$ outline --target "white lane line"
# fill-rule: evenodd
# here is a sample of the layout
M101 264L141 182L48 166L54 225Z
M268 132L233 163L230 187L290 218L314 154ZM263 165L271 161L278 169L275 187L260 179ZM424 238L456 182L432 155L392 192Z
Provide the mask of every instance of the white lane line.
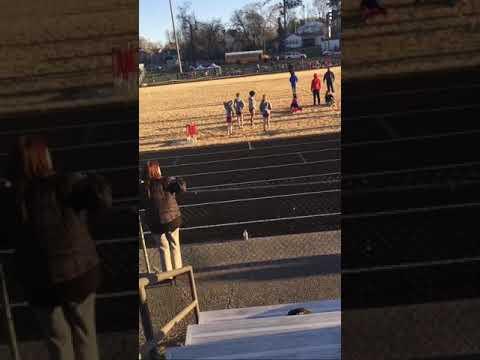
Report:
M414 114L433 113L446 111L451 110L456 110L475 109L480 107L480 104L475 104L456 106L449 106L436 108L422 109L418 109L396 112L386 113L356 116L352 117L342 117L342 121L353 121L363 119L373 119L390 117L401 116L405 116L410 114Z
M375 217L389 215L410 214L414 213L429 212L438 210L463 208L476 207L480 206L480 203L469 203L467 204L460 204L419 208L414 208L399 210L384 211L368 213L344 215L340 212L308 215L292 217L287 217L271 219L263 219L241 222L237 222L218 224L207 225L191 227L181 228L182 231L213 228L250 224L272 222L301 219L319 217L337 216L342 215L342 219L354 219L370 217ZM151 234L151 231L146 231L145 234Z
M329 190L325 190L313 192L307 192L290 194L276 195L271 196L259 197L239 199L226 200L220 201L216 201L201 203L182 205L178 206L181 208L186 208L202 206L221 204L233 203L240 202L244 202L262 200L276 199L281 198L285 198L299 196L314 195L318 194L331 193L340 192L340 189L333 189ZM146 209L140 209L139 212L144 212Z
M138 201L138 197L126 197L124 198L114 199L113 202L113 204L118 204L128 202Z
M329 180L313 182L298 183L284 184L279 184L259 186L245 187L221 188L216 189L196 190L195 191L191 190L189 192L194 194L201 193L215 192L230 191L241 191L248 190L265 189L280 188L284 187L301 186L315 185L324 184L338 183L342 180Z
M181 228L182 231L202 229L222 227L232 226L239 225L243 225L259 223L264 223L291 220L303 219L325 217L338 216L342 214L339 212L334 212L336 213L331 213L315 214L302 216L286 217L270 219L263 219L248 221L217 224L191 227ZM151 234L151 231L146 231L145 234Z
M433 261L415 262L409 262L400 264L392 265L387 265L367 267L347 269L341 270L341 274L357 274L369 272L374 272L381 271L410 269L412 268L425 267L447 265L467 263L480 261L480 257L466 257L468 258L450 259Z
M364 95L349 96L349 99L364 99L374 97L392 96L401 95L418 94L422 93L435 92L439 92L451 90L469 89L480 88L480 84L470 84L466 86L463 85L447 87L429 88L424 88L412 90L389 91L377 93L368 93Z
M380 144L402 142L414 140L418 140L433 139L448 137L462 135L468 135L478 133L480 133L480 129L476 130L464 131L444 133L440 134L430 135L417 136L403 137L393 139L375 140L358 142L346 143L342 143L342 147L352 147L359 146Z
M30 134L44 132L53 132L57 130L73 129L80 128L86 128L86 129L99 127L104 126L112 125L125 124L138 123L138 120L126 121L120 121L116 121L102 122L97 123L79 124L75 125L57 126L53 126L40 128L36 128L32 129L28 128L21 130L16 130L0 131L0 136L4 135L25 134Z
M337 151L341 149L340 147L332 147L334 148L329 148L313 150L302 151L298 152L298 151L294 152L274 154L254 156L248 156L230 159L214 160L210 161L206 161L187 163L177 164L176 160L172 165L168 165L162 166L162 169L186 166L191 166L220 163L226 163L241 160L261 159L277 157L281 157L293 155L299 155L304 163L305 160L302 154L317 153L329 151Z
M286 217L271 219L262 219L250 221L238 222L218 224L193 227L182 228L183 231L201 229L221 227L238 225L242 225L260 223L276 222L281 221L292 220L325 217L338 216L342 214L339 212L334 213L330 213L316 214L301 216L290 217Z
M385 130L390 138L394 139L399 137L399 135L393 128L393 127L388 124L385 120L386 119L379 119L378 122L381 127Z
M303 163L307 163L306 159L304 157L300 151L299 153L296 154L300 157L300 158Z
M410 214L430 212L441 210L469 208L479 207L480 203L467 203L447 205L432 206L428 207L411 208L396 210L390 210L374 212L363 213L351 214L345 214L341 217L344 219L358 219L384 216Z
M129 243L138 242L138 238L136 237L129 237L127 238L123 238L104 240L100 240L96 241L96 246L99 246L113 244L124 244ZM16 253L16 249L2 249L4 250L0 250L0 255L12 255Z
M108 142L90 143L86 144L69 146L53 148L50 149L52 153L66 151L84 149L104 147L108 147L118 145L132 144L136 144L139 142L136 140L123 140L121 141ZM0 157L5 157L9 155L8 153L0 153Z
M174 176L181 177L189 177L200 176L211 175L224 174L238 172L242 172L256 170L262 170L269 169L286 167L295 166L302 166L323 163L338 162L342 159L338 158L335 158L337 159L322 160L303 163L292 163L277 165L272 165L259 167L247 168L227 170L210 172L199 173L187 174L177 174Z
M81 170L76 170L77 172L92 173L104 173L120 171L129 170L137 170L138 172L138 167L136 166L120 166L122 167L102 168L93 169Z
M116 244L136 243L139 241L138 237L131 237L127 238L123 238L107 240L100 240L96 241L96 245L99 246L105 245Z
M467 180L465 181L448 182L436 183L427 183L411 185L395 186L388 186L382 187L370 188L363 190L362 189L354 190L342 189L344 195L347 193L350 194L358 193L363 194L370 194L388 192L424 189L422 190L437 189L441 189L464 185L469 185L476 184L480 183L480 180L472 181Z
M246 152L248 149L237 149L235 150L224 151L210 152L200 153L181 155L175 155L163 157L159 157L155 156L146 158L143 158L138 161L141 163L145 163L150 160L166 160L179 158L194 157L209 155L226 154L238 152ZM273 149L278 148L290 147L306 145L310 145L328 143L341 143L340 135L338 139L316 141L300 143L291 143L279 145L265 146L266 147L255 148L251 151L257 151Z
M138 296L138 291L125 291L121 292L103 293L100 293L96 294L96 298L99 299L108 299L125 297ZM28 302L16 302L18 303L13 303L10 305L12 308L25 307L29 307L29 306Z
M400 174L414 172L426 171L437 170L452 169L460 167L466 167L471 166L480 165L480 161L475 162L467 162L463 163L432 166L415 168L411 168L396 170L389 170L385 171L364 173L358 174L346 175L342 175L342 179L348 179L361 178L373 176L378 176Z
M189 191L194 192L198 190L231 186L243 185L250 184L255 184L268 182L277 181L291 180L307 178L311 178L329 176L336 176L342 174L339 172L329 172L331 173L315 174L305 175L292 177L272 178L261 180L248 181L244 182L229 183L213 185L199 186L190 188Z

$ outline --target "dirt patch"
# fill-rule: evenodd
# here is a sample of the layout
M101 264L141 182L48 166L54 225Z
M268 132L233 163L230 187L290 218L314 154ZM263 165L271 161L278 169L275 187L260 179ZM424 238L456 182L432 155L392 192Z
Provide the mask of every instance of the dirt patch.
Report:
M313 101L310 90L310 82L315 72L322 76L325 70L312 70L297 72L299 80L297 91L300 104L304 107L302 112L291 115L289 108L292 98L289 82L289 73L274 74L249 77L197 82L145 88L140 89L140 152L192 146L201 146L297 136L335 132L339 130L341 118L341 67L336 67L331 69L336 75L335 90L337 106L333 108L322 106L312 106ZM256 90L258 104L263 93L268 95L273 107L270 132L264 133L261 116L256 115L253 128L250 125L249 115L246 114L242 131L235 123L233 136L227 137L223 102L234 97L238 91L246 103L249 90ZM195 145L185 142L185 125L190 122L195 122L199 131L198 141ZM321 92L322 104L326 88L323 84Z

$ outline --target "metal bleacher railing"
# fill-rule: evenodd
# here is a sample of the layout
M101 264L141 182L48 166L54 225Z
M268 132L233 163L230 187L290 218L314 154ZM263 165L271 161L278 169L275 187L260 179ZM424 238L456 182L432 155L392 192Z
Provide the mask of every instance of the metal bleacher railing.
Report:
M200 313L199 304L192 266L185 266L182 268L170 271L162 271L155 267L153 272L150 262L145 241L145 233L143 229L141 217L139 214L138 218L139 222L139 232L141 245L143 252L147 269L147 274L142 274L139 278L139 297L140 301L139 310L142 325L145 336L146 343L141 347L139 357L141 359L147 359L160 341L166 337L169 332L175 325L181 321L194 310L195 320L198 325ZM147 301L147 288L156 286L169 281L174 281L179 275L188 274L192 302L185 307L157 332L154 328Z
M1 313L8 332L10 352L13 360L20 360L20 354L18 349L16 333L12 314L11 309L6 282L5 275L2 264L0 264L0 270L1 292Z

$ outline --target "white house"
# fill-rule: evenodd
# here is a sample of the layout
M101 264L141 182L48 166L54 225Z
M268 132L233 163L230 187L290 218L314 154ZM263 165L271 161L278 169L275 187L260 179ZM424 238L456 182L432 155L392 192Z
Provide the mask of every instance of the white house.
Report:
M310 34L315 34L322 35L326 36L326 25L320 22L316 21L308 21L297 29L297 34L301 35Z
M338 39L329 39L331 40L326 39L322 41L321 46L323 51L339 51L340 49L340 40Z
M286 47L291 49L295 48L308 47L322 47L324 39L328 37L328 30L326 24L318 21L309 21L303 25L298 28L296 34L289 35L286 39Z
M291 34L285 39L285 43L286 47L292 49L297 48L301 48L303 43L302 38L302 37L295 34Z

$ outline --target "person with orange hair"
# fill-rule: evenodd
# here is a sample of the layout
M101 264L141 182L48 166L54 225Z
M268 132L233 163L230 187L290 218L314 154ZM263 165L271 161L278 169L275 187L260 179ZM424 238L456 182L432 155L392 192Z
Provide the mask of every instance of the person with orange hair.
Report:
M110 207L112 203L111 189L103 177L97 175L73 174L62 174L55 171L50 152L43 138L36 136L22 136L10 154L7 175L12 203L10 207L14 212L11 235L16 247L16 255L17 273L26 293L27 299L33 310L44 333L51 360L99 360L95 322L95 296L100 280L100 262L96 249L85 215L92 218L102 209Z
M162 176L160 167L158 161L148 161L145 168L144 180L146 204L146 219L153 236L158 244L164 271L169 271L183 267L179 236L179 230L182 222L180 209L176 199L176 195L186 191L186 185L183 180L173 177Z

